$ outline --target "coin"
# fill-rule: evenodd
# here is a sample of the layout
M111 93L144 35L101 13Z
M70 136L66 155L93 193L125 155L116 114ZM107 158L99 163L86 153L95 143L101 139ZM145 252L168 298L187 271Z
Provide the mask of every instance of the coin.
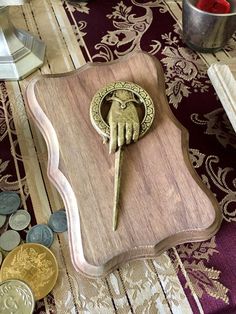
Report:
M43 245L47 247L49 247L52 245L54 237L52 230L46 225L44 224L40 224L33 226L28 232L26 238L26 242L29 243L38 243Z
M3 259L3 257L2 252L0 250L0 267Z
M32 314L33 312L35 303L33 294L29 286L25 283L19 280L7 280L1 283L0 284L0 310L1 314L8 314L12 313L23 314Z
M4 215L0 215L0 228L5 224L6 220L7 217Z
M34 295L36 301L44 297L52 290L55 285L58 275L58 265L56 259L54 255L49 249L44 246L40 244L34 243L26 243L19 246L9 253L5 258L2 264L0 275L1 280L18 279L23 281L28 284L32 291Z
M50 216L48 224L49 226L53 231L58 233L67 231L67 219L65 211L61 210L56 212L55 212Z
M6 230L0 237L0 246L3 250L7 251L11 251L12 250L17 246L19 245L21 240L20 236L18 232L14 230Z
M23 230L30 224L31 218L30 214L25 210L21 209L20 209L10 216L9 221L9 226L13 229L18 231Z
M0 214L4 215L11 214L17 210L19 208L20 204L20 199L19 195L15 192L9 191L5 191L0 193Z

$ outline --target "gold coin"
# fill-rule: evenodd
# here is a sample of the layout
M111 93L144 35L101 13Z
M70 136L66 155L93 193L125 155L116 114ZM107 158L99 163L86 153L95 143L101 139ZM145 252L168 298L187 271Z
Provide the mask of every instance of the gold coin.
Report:
M27 243L17 247L7 255L3 262L0 275L1 281L5 280L14 279L18 279L24 281L32 290L36 301L46 296L53 288L56 282L58 275L58 265L56 259L54 255L49 249L44 246L40 244L32 243Z
M3 314L15 313L20 314L32 314L34 309L35 302L34 301L34 297L32 292L28 285L22 281L13 279L14 280L9 280L1 282L0 285L0 313Z

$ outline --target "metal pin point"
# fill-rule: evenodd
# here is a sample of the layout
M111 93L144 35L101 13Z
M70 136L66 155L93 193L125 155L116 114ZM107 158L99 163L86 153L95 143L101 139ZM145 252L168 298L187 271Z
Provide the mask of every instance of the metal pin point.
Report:
M119 147L118 151L115 154L115 167L114 186L114 196L113 215L113 230L114 232L117 228L118 221L119 207L120 192L121 174L121 170L123 158L123 152L124 152L122 147Z

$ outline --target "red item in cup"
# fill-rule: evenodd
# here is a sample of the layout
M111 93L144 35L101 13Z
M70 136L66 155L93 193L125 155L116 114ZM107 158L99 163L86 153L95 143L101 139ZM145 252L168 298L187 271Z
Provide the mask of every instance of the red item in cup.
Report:
M226 0L199 0L196 5L197 8L201 10L206 12L219 14L230 13L230 3Z

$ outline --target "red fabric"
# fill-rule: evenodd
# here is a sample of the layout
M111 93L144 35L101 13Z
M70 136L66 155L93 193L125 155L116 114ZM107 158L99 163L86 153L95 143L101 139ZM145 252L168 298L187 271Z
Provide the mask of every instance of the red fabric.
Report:
M199 0L197 3L196 7L201 10L206 12L213 13L222 14L231 12L230 11L230 3L226 0Z

